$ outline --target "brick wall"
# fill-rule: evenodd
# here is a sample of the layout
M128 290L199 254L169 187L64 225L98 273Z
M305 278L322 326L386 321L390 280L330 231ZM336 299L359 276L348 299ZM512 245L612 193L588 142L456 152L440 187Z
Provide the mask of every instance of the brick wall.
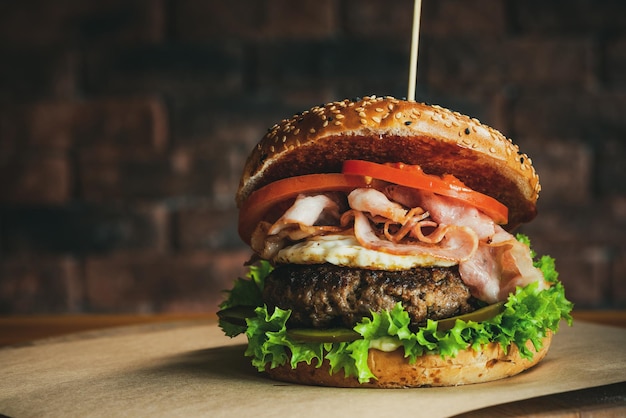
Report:
M95 2L76 0L1 2L0 8L0 313L212 311L250 253L237 238L234 194L246 154L274 121L326 101L370 94L406 96L412 1L348 0L114 0ZM543 183L538 219L522 229L532 236L537 251L555 256L570 298L581 308L626 307L626 3L615 0L540 1L516 0L423 0L417 99L468 113L513 138L532 157Z

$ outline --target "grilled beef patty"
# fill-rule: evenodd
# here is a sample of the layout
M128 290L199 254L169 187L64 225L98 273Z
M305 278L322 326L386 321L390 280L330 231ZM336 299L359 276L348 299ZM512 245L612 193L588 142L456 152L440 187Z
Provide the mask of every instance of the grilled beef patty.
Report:
M288 325L295 327L327 328L332 327L352 327L365 316L370 316L370 311L390 310L400 301L411 318L411 325L424 325L427 319L441 319L473 311L477 308L476 301L472 298L469 290L460 278L457 267L442 267L418 268L402 271L387 271L340 267L329 264L305 265L288 264L277 266L266 279L263 295L265 303L269 306L292 310Z

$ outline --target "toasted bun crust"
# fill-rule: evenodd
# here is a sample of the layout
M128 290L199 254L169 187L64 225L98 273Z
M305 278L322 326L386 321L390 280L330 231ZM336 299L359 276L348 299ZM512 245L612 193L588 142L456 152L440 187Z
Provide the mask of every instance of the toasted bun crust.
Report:
M280 123L271 128L254 149L246 162L236 198L239 207L249 195L260 187L282 178L314 173L340 172L343 161L349 159L362 159L380 163L397 162L420 165L426 173L440 175L448 173L454 175L474 190L494 197L509 208L509 230L521 223L531 221L536 216L536 203L540 189L539 179L528 156L520 153L518 147L496 130L482 124L477 120L440 107L390 98L366 97L357 101L345 100L315 107Z
M443 359L440 355L434 354L421 356L414 364L409 364L408 359L404 358L402 348L391 352L385 352L373 349L369 351L368 366L377 379L361 385L355 377L346 378L342 372L331 375L329 371L329 365L326 360L319 369L313 364L299 363L295 369L288 364L267 370L268 375L275 380L310 385L338 387L399 388L434 386L453 386L486 382L501 379L515 375L534 366L546 356L552 339L552 333L548 333L543 342L543 347L536 352L531 342L527 342L527 347L535 353L531 360L521 358L518 347L512 344L506 354L498 343L491 343L485 346L479 351L468 349L460 352L456 357Z

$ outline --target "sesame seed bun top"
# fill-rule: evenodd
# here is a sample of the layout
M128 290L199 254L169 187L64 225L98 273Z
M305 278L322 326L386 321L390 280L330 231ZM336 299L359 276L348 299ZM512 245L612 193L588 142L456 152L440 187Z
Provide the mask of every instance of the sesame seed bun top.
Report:
M315 107L273 126L252 151L245 165L236 198L239 208L252 192L276 180L304 174L341 172L342 162L349 159L361 159L380 163L397 162L420 165L424 172L437 175L453 174L472 189L496 198L509 208L509 230L522 223L532 220L536 214L536 203L540 189L539 179L528 156L519 152L519 148L499 132L467 116L439 107L387 97L383 98L371 96L358 100L344 100Z

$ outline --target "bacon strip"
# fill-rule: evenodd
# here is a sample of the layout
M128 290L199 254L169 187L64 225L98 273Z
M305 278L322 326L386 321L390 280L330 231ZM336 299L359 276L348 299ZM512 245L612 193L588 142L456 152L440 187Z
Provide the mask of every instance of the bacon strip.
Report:
M381 192L375 189L360 188L352 191L348 196L348 202L350 207L356 211L367 212L374 216L381 216L396 223L404 224L407 219L407 215L408 211L401 205L391 201Z
M285 245L285 239L277 235L268 235L267 232L272 225L268 222L262 221L257 226L251 236L251 248L263 259L271 260Z
M368 218L362 212L354 211L354 230L355 236L360 245L369 249L397 255L425 255L447 260L458 262L469 259L477 249L478 245L478 239L475 233L471 229L463 227L448 226L445 237L436 245L418 242L408 243L395 243L378 237L375 233Z
M470 289L474 297L489 303L493 303L507 299L509 294L515 291L516 286L524 286L536 281L540 281L540 288L548 288L540 270L534 267L527 247L513 238L496 244L481 243L477 251L473 257L459 264L459 272L463 281Z
M445 236L449 229L448 225L438 224L432 221L422 221L415 226L412 231L412 235L419 239L419 241L427 243L434 244L439 243ZM434 231L427 235L423 235L422 228L431 227L437 228Z
M508 244L508 248L503 252L500 258L501 271L499 299L502 300L506 299L510 293L514 292L517 286L525 286L536 281L540 283L540 289L544 289L549 286L545 281L542 273L539 269L534 267L530 253L525 245L513 238Z
M268 235L277 235L284 229L293 226L300 225L308 227L313 226L320 218L324 212L329 213L336 219L339 219L338 205L334 200L323 194L312 196L299 195L292 206L269 228Z
M336 222L339 218L339 206L335 200L323 194L313 196L299 195L289 209L274 223L261 222L251 236L251 248L265 259L272 259L289 241L293 242L305 239L312 236L330 232L336 232L344 229L338 226L326 225L315 225L326 217Z
M418 239L423 242L433 242L425 237L422 232L422 228L427 227L438 227L434 222L425 220L431 215L419 207L409 210L407 216L408 220L400 229L397 233L393 235L391 240L395 242L399 242L408 234ZM436 241L440 241L441 238Z
M428 211L435 222L453 225L466 226L471 228L478 234L480 241L488 241L495 235L496 231L495 227L499 225L494 223L492 219L471 206L465 205L454 199L429 193L422 193L422 204Z

